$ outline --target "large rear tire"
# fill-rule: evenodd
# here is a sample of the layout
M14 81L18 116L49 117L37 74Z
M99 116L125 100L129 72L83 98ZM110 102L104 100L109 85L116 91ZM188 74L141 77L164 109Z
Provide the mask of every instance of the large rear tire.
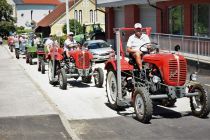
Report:
M116 72L113 70L107 70L106 83L106 91L109 105L112 109L117 110L121 109L121 107L117 105L117 90L118 92L117 85L117 81Z
M14 46L10 45L10 51L13 52L13 47Z
M102 68L96 68L94 71L94 73L98 73L94 76L94 79L96 87L102 88L101 87L103 86L104 80L104 74Z
M55 62L55 65L53 65L53 60L50 60L49 62L48 69L48 73L49 83L52 85L56 85L57 83L57 81L54 81L55 75L56 71L55 73L56 70L55 68L57 67L55 66L56 64ZM54 70L54 77L53 74L53 68Z
M141 122L143 123L147 123L150 122L150 121L152 117L153 111L152 100L151 100L149 95L150 95L148 91L145 87L138 87L137 89L136 87L135 94L134 104L134 108L136 115L137 119Z
M29 55L29 64L32 65L33 65L33 62L32 57L33 56Z
M29 55L26 51L26 63L29 63Z
M60 89L66 90L67 88L67 78L65 70L62 68L59 72L58 78L59 80L59 85Z
M193 115L197 117L204 118L206 118L208 115L210 111L210 95L209 97L207 93L204 89L202 85L198 84L195 85L194 84L190 92L199 92L199 95L198 96L190 97L190 105L192 112Z
M19 49L15 49L15 54L17 59L19 59Z
M41 71L41 62L42 61L38 60L38 71Z

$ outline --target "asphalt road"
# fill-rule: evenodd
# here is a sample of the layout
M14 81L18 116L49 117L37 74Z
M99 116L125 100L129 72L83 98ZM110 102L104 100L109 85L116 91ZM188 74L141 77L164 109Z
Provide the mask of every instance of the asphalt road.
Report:
M175 107L169 108L159 107L155 108L154 114L150 124L142 124L136 120L134 112L132 108L127 109L126 111L118 112L111 109L107 106L107 100L104 86L101 88L94 87L94 83L88 84L83 84L79 78L77 81L72 79L68 81L68 85L67 90L62 90L57 86L53 86L49 84L47 74L42 74L37 71L37 65L32 66L25 63L23 56L18 60L15 59L14 54L12 54L14 62L20 65L23 72L25 72L42 92L46 100L52 104L67 121L70 131L70 135L74 135L73 139L96 140L137 140L141 139L154 140L176 140L180 139L186 140L190 139L197 140L210 140L210 118L202 119L191 116L188 98L179 99L177 102ZM210 79L210 75L201 75L199 79L206 87L209 91ZM98 64L95 66L104 68L104 64Z
M13 58L8 51L8 50L0 45L0 140L70 140L71 138L63 125L58 112L53 108L43 96L40 90L36 87L34 83L26 73L22 67Z

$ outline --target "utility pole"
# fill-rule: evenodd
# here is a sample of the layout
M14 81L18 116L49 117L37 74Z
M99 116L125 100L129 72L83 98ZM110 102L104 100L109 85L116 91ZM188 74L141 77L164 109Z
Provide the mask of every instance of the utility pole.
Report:
M66 0L66 19L67 29L67 33L68 35L70 31L69 22L69 0Z

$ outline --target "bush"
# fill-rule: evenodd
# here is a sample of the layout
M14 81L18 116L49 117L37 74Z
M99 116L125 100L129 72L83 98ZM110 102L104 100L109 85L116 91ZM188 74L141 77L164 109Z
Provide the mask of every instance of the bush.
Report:
M75 35L75 26L76 28L76 34L82 34L83 32L83 28L81 24L76 20L72 19L69 20L70 27L70 31L74 33ZM66 34L67 32L67 28L66 23L63 27L63 33ZM76 24L76 26L73 25Z

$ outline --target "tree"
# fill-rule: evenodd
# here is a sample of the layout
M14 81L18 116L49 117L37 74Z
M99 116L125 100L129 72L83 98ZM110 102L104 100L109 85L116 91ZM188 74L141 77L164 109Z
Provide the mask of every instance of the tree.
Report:
M5 35L9 35L9 32L14 32L15 30L14 21L15 21L13 17L11 16L13 11L12 10L12 6L8 4L6 0L0 0L0 31L1 35L0 33L1 36Z
M70 27L70 31L74 33L75 35L75 27L76 29L76 34L82 34L83 32L83 28L81 24L76 20L72 19L69 20ZM63 27L63 33L66 34L67 32L67 28L66 23ZM76 23L76 27L75 25Z

